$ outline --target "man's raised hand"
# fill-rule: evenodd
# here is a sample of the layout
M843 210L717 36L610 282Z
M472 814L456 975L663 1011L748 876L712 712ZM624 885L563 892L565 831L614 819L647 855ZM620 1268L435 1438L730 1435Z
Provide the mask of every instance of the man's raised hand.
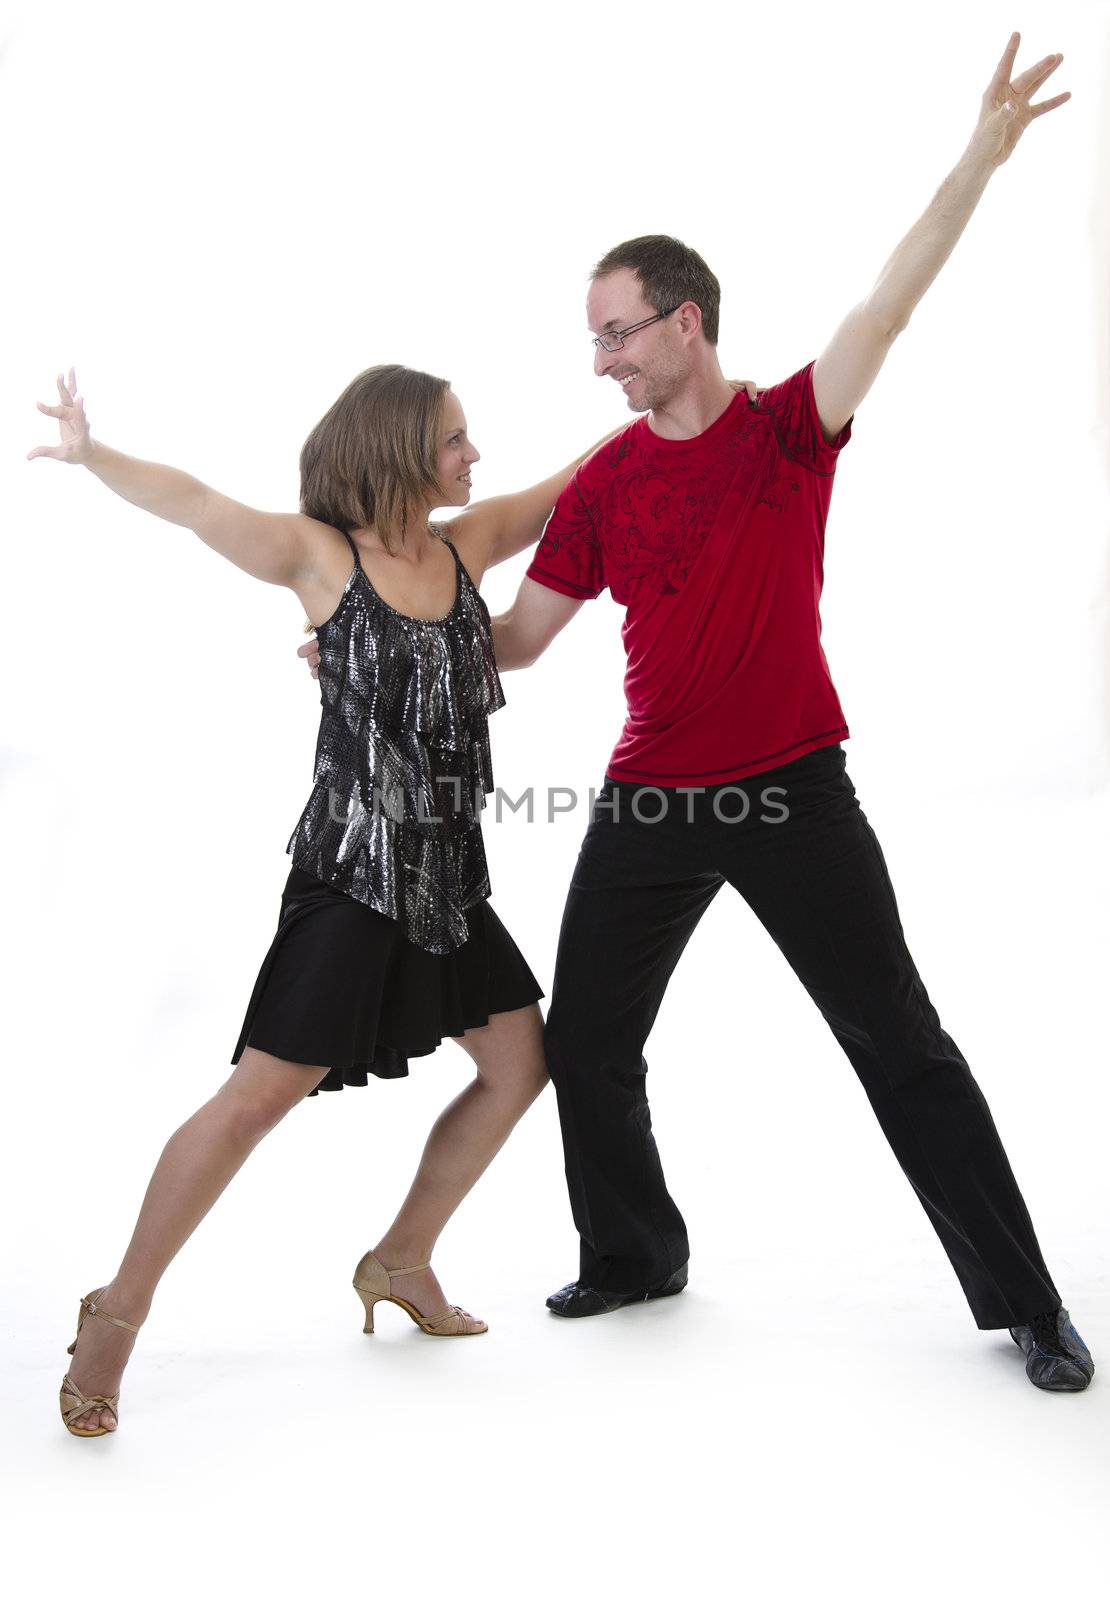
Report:
M1069 91L1031 106L1030 98L1056 69L1064 57L1060 54L1049 55L1011 81L1010 77L1020 41L1020 34L1014 31L983 96L978 123L968 148L994 168L1008 159L1025 128L1032 120L1057 107L1070 98Z

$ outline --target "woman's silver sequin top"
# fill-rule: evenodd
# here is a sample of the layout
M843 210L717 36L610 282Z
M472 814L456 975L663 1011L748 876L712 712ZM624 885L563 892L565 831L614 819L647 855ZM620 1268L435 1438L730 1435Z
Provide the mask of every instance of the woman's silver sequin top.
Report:
M355 563L334 615L317 628L322 713L315 758L313 791L287 847L295 865L395 920L408 940L433 953L449 953L469 937L465 910L491 894L479 816L493 787L487 716L506 702L495 664L489 612L444 530L435 528L456 560L457 600L445 618L416 619L390 608L370 584L349 535Z

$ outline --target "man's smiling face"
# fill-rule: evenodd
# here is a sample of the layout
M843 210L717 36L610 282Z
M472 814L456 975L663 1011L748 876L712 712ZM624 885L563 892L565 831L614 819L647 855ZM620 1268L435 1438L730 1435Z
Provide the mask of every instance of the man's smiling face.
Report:
M664 406L694 369L688 339L684 338L672 314L629 335L623 348L612 353L594 345L594 371L616 383L625 391L630 410L644 412ZM594 335L623 329L657 316L659 311L644 298L638 273L629 268L621 268L592 281L587 297L587 324Z

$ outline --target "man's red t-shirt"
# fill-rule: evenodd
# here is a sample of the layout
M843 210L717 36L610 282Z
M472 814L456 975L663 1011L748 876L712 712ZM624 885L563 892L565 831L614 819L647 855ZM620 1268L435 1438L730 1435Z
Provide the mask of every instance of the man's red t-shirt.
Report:
M826 442L813 398L811 363L751 402L742 390L710 428L692 439L670 440L655 434L644 415L582 462L556 504L526 574L537 582L577 598L595 598L605 586L626 612L621 632L627 656L625 727L606 770L613 779L662 787L711 785L758 773L850 736L820 640L824 529L838 452L851 436L851 418L831 445Z

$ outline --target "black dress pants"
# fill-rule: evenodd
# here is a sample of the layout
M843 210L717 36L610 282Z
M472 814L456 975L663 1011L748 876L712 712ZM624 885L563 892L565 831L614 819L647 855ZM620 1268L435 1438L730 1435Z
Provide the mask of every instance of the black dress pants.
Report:
M605 780L583 842L566 901L546 1032L547 1065L557 1093L572 1214L581 1238L580 1282L618 1293L655 1286L689 1258L684 1220L667 1189L651 1126L642 1053L671 974L703 912L725 882L739 891L782 951L851 1061L893 1151L951 1261L979 1329L1015 1326L1061 1303L984 1096L956 1044L943 1029L908 950L885 860L845 768L844 750L836 744L750 778L686 793Z

